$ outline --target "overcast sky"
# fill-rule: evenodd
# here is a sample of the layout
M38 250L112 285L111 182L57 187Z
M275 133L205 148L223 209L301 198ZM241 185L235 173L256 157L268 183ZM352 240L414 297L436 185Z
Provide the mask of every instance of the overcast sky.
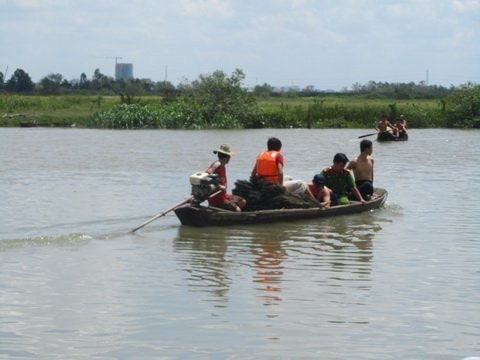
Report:
M480 83L480 0L128 0L0 0L0 71L7 74L7 80L17 68L24 69L35 82L51 73L59 73L69 80L79 78L83 71L90 79L96 69L109 76L114 76L115 56L118 62L133 63L134 77L157 81L168 80L174 84L197 79L199 75L221 70L230 75L237 67L246 74L245 86L267 83L274 86L313 86L320 90L331 89L338 90L356 83L364 84L371 80L379 82L419 82L447 86L470 82Z

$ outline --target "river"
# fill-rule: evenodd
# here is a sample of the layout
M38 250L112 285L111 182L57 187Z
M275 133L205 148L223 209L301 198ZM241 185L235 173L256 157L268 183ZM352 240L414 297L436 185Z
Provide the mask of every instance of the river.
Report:
M189 175L205 168L216 158L211 152L224 142L230 144L236 153L227 168L231 190L236 179L248 179L256 155L265 148L269 135L282 139L286 174L309 181L317 171L331 164L334 153L343 151L351 158L359 152L359 136L372 130L326 130L284 129L196 131L121 131L47 128L15 129L0 128L0 358L23 359L189 359L292 359L459 359L480 354L480 131L411 129L409 142L374 143L375 184L390 191L384 208L362 214L326 219L252 226L195 228L181 226L172 212L132 234L128 231L190 195Z

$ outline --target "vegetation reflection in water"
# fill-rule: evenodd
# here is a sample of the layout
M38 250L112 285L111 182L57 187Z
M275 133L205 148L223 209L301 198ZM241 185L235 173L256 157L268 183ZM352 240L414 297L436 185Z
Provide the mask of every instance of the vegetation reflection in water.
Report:
M228 306L230 288L237 277L250 276L254 296L262 301L264 305L278 305L283 301L284 293L290 293L296 286L295 281L307 274L314 286L326 287L325 291L338 292L338 287L348 286L363 290L368 289L367 283L370 279L373 242L376 232L381 231L381 225L368 213L361 216L345 216L334 219L325 219L320 222L299 222L231 228L216 227L199 229L186 226L179 227L174 243L178 266L187 273L186 279L192 291L208 293L207 301L213 301L216 306Z

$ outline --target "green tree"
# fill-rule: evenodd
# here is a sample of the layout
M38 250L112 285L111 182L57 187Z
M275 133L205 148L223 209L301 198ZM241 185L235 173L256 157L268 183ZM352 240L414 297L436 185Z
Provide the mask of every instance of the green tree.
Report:
M121 103L130 104L136 103L140 100L136 97L143 95L145 91L143 84L139 79L133 79L131 80L120 80L115 82L114 90L116 94L120 95Z
M112 77L109 77L100 72L101 71L97 68L94 72L91 83L91 89L95 91L101 90L104 89L112 89L114 80Z
M41 92L45 94L58 94L60 90L63 78L63 77L60 73L54 74L52 73L47 76L41 79L40 83L41 87Z
M5 84L4 83L4 75L1 71L0 74L0 90L3 89Z
M271 96L274 92L274 87L266 83L262 84L264 85L257 85L255 86L253 91L256 96L265 97Z
M156 83L155 84L153 90L161 95L163 103L170 103L176 100L177 90L173 84L171 82L167 81L161 81Z
M30 77L24 70L20 69L16 69L14 73L10 79L6 82L6 87L8 91L17 92L29 92L34 90L35 86Z
M78 86L81 89L88 89L89 83L87 76L85 73L82 73L80 76L80 78Z
M199 79L192 82L190 86L186 86L185 89L188 99L193 102L201 118L200 121L207 126L218 127L250 127L252 122L258 113L258 108L254 97L246 89L242 88L242 82L245 76L242 70L236 69L230 76L218 70L208 75L200 75Z
M480 86L472 83L468 83L458 88L450 95L446 99L446 103L448 108L447 115L447 126L451 127L474 128L480 128Z

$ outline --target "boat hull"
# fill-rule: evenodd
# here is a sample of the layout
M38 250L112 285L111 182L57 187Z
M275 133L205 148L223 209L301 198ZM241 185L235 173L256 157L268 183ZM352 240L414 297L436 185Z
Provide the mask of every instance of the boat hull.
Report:
M182 225L195 226L199 227L208 226L222 226L245 225L306 219L319 218L358 213L363 212L381 207L386 200L388 194L386 190L378 188L375 191L376 195L369 201L365 204L355 201L347 205L341 205L328 208L288 209L263 210L248 212L234 212L208 207L195 207L187 206L178 208L174 211Z
M402 135L397 137L392 134L393 133L388 132L384 132L382 133L378 133L377 137L377 141L383 142L392 141L408 141L408 134L406 134L406 133Z

